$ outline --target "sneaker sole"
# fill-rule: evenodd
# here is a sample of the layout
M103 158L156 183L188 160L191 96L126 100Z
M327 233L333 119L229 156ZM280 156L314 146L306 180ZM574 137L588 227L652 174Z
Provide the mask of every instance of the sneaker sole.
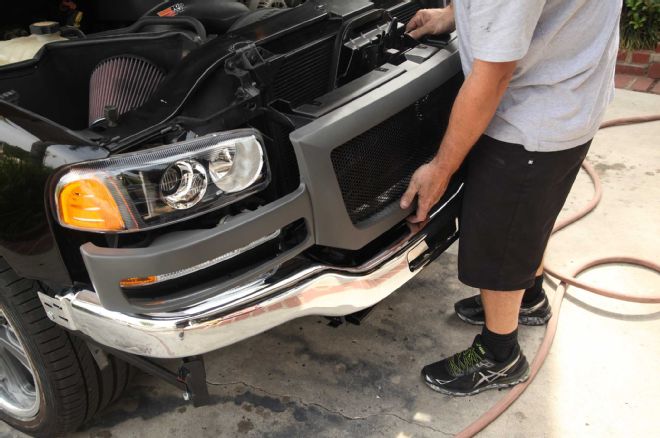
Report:
M433 390L440 393L447 395L462 397L475 395L488 390L493 389L503 389L515 386L528 380L530 374L528 369L523 376L519 378L509 382L503 383L494 383L480 388L468 393L456 392L451 391L435 385L429 382L424 378L423 380L425 384Z
M534 317L522 315L519 316L519 324L529 326L541 326L546 324L552 317L552 313L550 313L543 317ZM470 324L475 325L484 325L484 321L480 320L473 320L466 316L456 312L456 315L463 321Z
M548 314L542 317L524 316L523 315L519 316L519 323L523 325L530 326L539 326L544 325L550 320L552 316L552 314L550 311Z

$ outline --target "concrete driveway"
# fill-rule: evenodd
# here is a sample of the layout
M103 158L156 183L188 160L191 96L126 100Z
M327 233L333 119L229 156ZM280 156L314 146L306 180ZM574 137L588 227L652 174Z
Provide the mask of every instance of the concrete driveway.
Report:
M195 409L182 399L180 392L149 376L139 375L121 400L74 437L209 437L228 436L315 437L356 436L414 437L452 435L460 431L504 394L495 390L469 398L453 398L432 392L419 380L420 367L466 347L481 329L464 324L453 313L453 302L474 293L456 280L456 248L452 248L419 276L378 306L362 326L328 327L322 317L303 318L206 357L212 405ZM547 363L524 396L484 433L483 437L592 436L656 436L660 427L660 378L657 371L660 360L660 306L613 302L572 289L562 308L559 332ZM604 179L605 199L596 212L581 223L553 239L547 260L565 268L587 258L617 253L660 259L660 123L603 130L598 136L589 155ZM633 292L660 293L659 277L637 268L613 267L588 273L585 277L597 283ZM660 96L619 90L608 118L660 112ZM533 356L545 332L543 327L521 328L521 344L528 357ZM591 186L582 174L564 210L573 210L590 198ZM5 425L0 425L1 436L20 436ZM546 290L552 295L553 285L546 283Z

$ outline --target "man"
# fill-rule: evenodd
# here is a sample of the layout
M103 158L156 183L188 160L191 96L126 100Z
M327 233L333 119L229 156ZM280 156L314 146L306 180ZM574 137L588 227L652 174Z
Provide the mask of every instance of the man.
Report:
M442 196L451 177L467 157L468 167L461 220L461 237L459 243L459 279L470 287L480 288L480 295L458 302L455 307L459 316L467 322L486 325L468 349L423 368L423 380L434 390L451 395L471 395L488 389L515 385L528 379L529 365L518 344L517 335L518 324L542 325L550 318L551 310L542 287L542 259L554 223L568 195L613 93L615 60L618 47L618 26L622 0L455 0L448 8L421 10L408 24L407 30L413 38L457 30L460 53L466 79L454 104L447 132L433 161L418 169L401 201L401 208L409 208L417 197L417 211L409 220L416 223L425 221L429 210Z

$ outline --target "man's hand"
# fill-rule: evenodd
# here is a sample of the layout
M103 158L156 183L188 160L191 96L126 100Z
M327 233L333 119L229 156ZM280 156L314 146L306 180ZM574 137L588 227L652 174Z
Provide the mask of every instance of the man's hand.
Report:
M516 62L498 63L487 62L476 59L470 72L459 92L453 106L447 130L436 156L431 163L421 166L414 174L409 186L400 203L402 210L411 207L414 197L418 195L418 205L416 214L408 219L410 222L417 223L425 221L429 211L440 199L444 193L451 177L459 168L470 150L486 129L496 111L501 99L507 88L516 66Z
M416 214L409 217L408 221L412 223L420 223L426 221L429 211L440 199L446 191L451 175L452 174L440 166L436 159L422 166L414 173L408 188L401 200L400 205L402 209L406 209L411 206L416 195L418 198Z
M413 39L418 39L426 35L434 35L451 32L455 30L455 24L453 7L451 5L446 8L436 9L425 9L419 10L413 18L409 22L406 27L406 31Z

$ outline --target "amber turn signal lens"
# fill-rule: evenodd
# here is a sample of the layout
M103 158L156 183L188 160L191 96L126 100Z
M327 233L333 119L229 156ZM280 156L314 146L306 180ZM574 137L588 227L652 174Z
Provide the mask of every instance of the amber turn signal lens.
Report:
M130 288L143 286L147 286L153 284L157 282L157 276L150 276L148 277L135 277L124 279L120 281L120 287L125 288Z
M125 229L125 225L118 207L107 187L97 179L82 179L73 181L67 184L60 190L58 203L60 218L63 224L76 228L98 231L117 231Z

